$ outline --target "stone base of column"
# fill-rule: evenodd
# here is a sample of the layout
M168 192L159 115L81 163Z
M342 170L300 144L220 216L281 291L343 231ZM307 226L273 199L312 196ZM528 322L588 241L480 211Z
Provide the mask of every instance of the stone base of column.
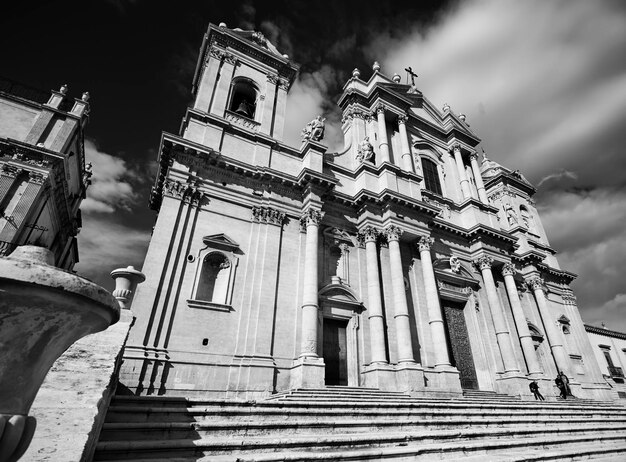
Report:
M451 366L441 366L433 369L424 369L424 375L426 386L434 391L444 392L447 394L458 394L462 393L459 370Z
M423 368L419 365L414 363L405 363L403 364L399 364L395 367L396 377L396 389L403 392L412 393L423 391L425 387L424 372Z
M310 358L306 357L295 360L291 369L290 388L323 388L325 385L325 365L322 358Z
M397 391L396 376L396 371L394 366L384 363L375 363L367 366L362 374L365 387L377 388L382 390Z
M499 375L496 379L496 390L498 393L502 393L514 396L519 396L525 399L534 399L534 395L530 392L529 385L532 380L525 375L518 372L516 373L509 372ZM542 388L540 383L540 391L545 398L546 396L542 390L548 391L546 386Z

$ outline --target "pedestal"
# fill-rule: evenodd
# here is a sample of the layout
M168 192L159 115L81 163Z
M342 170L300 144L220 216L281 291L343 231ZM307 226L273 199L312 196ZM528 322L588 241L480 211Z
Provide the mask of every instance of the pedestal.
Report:
M296 359L291 371L290 389L300 388L323 388L325 385L325 365L322 358L316 358L305 357Z
M400 391L410 393L419 392L423 391L425 387L424 374L423 368L419 365L406 363L408 364L398 364L396 367L396 376L397 390Z
M384 363L375 363L367 366L362 374L364 381L366 387L377 388L382 390L397 391L396 382L396 371L394 366Z

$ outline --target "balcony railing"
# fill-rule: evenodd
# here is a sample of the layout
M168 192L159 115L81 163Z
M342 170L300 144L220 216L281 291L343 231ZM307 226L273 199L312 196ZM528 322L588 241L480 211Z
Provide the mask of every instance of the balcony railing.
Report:
M613 366L608 366L609 374L610 372L611 377L616 378L624 378L624 374L622 368Z

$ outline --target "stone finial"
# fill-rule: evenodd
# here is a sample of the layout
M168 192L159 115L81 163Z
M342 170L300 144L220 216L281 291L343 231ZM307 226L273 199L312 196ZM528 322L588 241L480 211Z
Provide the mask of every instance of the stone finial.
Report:
M90 95L88 91L85 91L82 95L81 99L85 102L88 102L90 98Z
M355 78L359 78L360 76L360 72L358 68L355 68L352 72L352 77Z
M460 114L459 115L459 119L464 122L465 122L466 118L466 115L462 113Z
M287 54L283 54L282 56L283 58L288 60L289 59L289 55Z
M226 23L222 22L220 22L219 25L220 28L225 28L227 27Z
M132 266L128 266L127 268L119 268L111 272L111 276L115 281L116 287L112 294L116 299L122 309L130 309L130 307L134 293L138 284L144 282L146 278L144 274L136 269Z
M392 80L396 83L400 83L401 81L401 76L399 74L395 73L392 78Z
M379 72L381 68L380 64L376 61L375 61L372 67L373 71L375 72Z
M64 95L66 95L68 90L68 86L67 84L63 84L60 89L59 92Z
M450 106L446 103L444 103L443 107L443 111L445 112L449 112L451 110Z

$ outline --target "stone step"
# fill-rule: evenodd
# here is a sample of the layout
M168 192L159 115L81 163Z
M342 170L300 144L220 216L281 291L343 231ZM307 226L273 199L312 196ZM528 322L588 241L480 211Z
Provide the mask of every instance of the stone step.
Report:
M403 421L379 419L362 420L348 419L336 420L331 423L303 419L271 420L244 422L228 420L209 420L201 422L142 422L104 423L99 441L119 441L126 440L202 438L213 437L261 436L271 434L276 436L293 435L309 435L369 432L390 432L432 430L446 430L476 428L489 428L521 426L531 426L548 431L569 427L596 426L620 426L626 429L626 418L616 420L575 418L556 420L548 418L523 418L506 420L495 418L487 419L482 417L439 420L409 420Z
M476 449L491 446L499 448L512 448L537 444L553 446L586 442L626 442L626 428L607 425L597 427L592 430L587 426L566 428L552 430L547 438L543 429L528 428L524 429L510 428L392 433L388 432L350 434L302 436L277 439L273 436L265 437L235 438L120 441L106 441L98 443L95 461L111 459L118 460L153 457L170 460L174 457L211 456L206 460L217 461L220 454L230 454L231 458L222 460L234 460L236 455L238 460L345 460L345 451L365 450L377 447L377 457L381 457L380 448L389 450L393 449L413 455L424 454L424 447L430 447L432 453L442 454L442 445L448 445L448 454L468 451L467 446L478 445ZM310 458L312 451L318 457L320 450L326 456L339 449L341 451L330 457L310 459L297 457L288 459L281 452L299 452L306 451ZM354 460L366 460L372 457L362 457L354 453L349 456ZM259 453L270 453L260 459Z
M504 420L523 417L561 419L570 417L589 418L618 419L626 416L626 410L619 411L599 409L553 408L538 407L532 408L487 408L466 407L458 409L438 407L405 406L401 407L357 406L345 407L341 406L313 407L304 405L294 406L289 403L284 403L287 405L270 407L244 406L230 406L226 405L214 407L194 406L195 407L110 406L106 418L107 422L134 422L159 421L188 422L219 418L248 421L258 419L266 419L273 416L285 418L303 417L311 420L331 422L339 417L362 418L380 417L387 419L430 419L437 418L444 419L467 418L474 416L484 418L498 418Z

